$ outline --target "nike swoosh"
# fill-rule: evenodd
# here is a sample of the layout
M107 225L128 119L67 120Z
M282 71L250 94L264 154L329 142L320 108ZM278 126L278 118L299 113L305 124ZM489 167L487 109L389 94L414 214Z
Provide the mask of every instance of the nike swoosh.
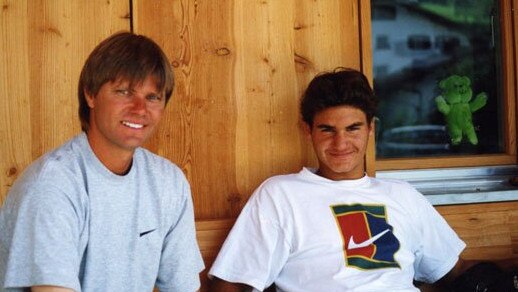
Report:
M156 230L156 228L151 230L150 230L140 233L140 237L141 237Z
M373 237L362 242L358 243L355 242L352 236L351 237L348 244L348 249L356 249L366 247L370 245L380 238L385 234L391 230L387 229L379 233Z

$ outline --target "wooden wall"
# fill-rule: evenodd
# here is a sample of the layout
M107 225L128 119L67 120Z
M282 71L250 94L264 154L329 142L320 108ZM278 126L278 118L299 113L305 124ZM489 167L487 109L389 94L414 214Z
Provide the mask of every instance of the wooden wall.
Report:
M161 126L146 147L177 163L185 172L192 185L197 219L214 219L235 217L253 190L266 178L274 174L297 171L304 165L315 165L313 154L298 126L298 101L303 89L316 73L342 66L361 69L360 10L358 1L330 0L326 1L298 0L269 1L233 0L203 1L179 0L134 1L130 16L130 1L56 1L2 0L0 42L0 122L0 204L14 181L30 162L78 133L80 129L77 114L77 82L82 65L88 54L97 43L115 31L130 29L153 38L164 48L174 67L177 85Z
M236 216L252 191L266 178L274 174L294 172L312 161L313 155L298 126L298 102L302 91L312 77L319 71L332 69L338 66L360 68L360 51L359 40L358 10L357 1L332 0L318 1L285 0L281 1L226 1L171 1L163 0L150 5L144 1L137 2L134 11L134 31L149 35L164 47L174 67L178 84L166 117L150 145L153 150L179 164L191 181L197 219L227 218Z
M129 2L97 0L82 1L56 0L49 1L35 0L0 0L0 204L2 203L10 186L29 164L44 153L68 140L80 131L80 125L77 113L77 85L81 68L87 56L97 43L113 32L130 29Z
M298 128L298 101L304 87L317 72L343 66L360 69L371 76L369 13L369 0L284 0L280 1L266 0L111 0L72 1L68 0L0 0L0 205L13 182L30 162L80 132L77 114L77 82L82 65L88 54L99 41L118 30L131 30L152 37L163 47L173 64L176 76L176 88L161 125L146 147L178 164L185 171L192 187L199 239L206 261L210 264L234 219L249 196L259 183L271 175L298 171L302 165L316 165L312 151ZM477 222L487 222L484 230L514 230L506 245L492 254L499 258L517 254L515 202L477 207L466 206L440 209L456 229L469 238L478 232ZM477 247L500 246L489 239L472 240ZM497 223L499 216L505 216L506 223ZM469 255L474 256L484 248L480 248ZM373 164L372 155L367 158Z

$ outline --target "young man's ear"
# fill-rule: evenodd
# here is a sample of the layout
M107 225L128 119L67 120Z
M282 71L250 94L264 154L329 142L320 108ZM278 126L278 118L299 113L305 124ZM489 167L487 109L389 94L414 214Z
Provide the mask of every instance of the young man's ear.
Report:
M94 107L94 96L92 94L88 93L89 92L85 89L83 89L83 93L85 97L85 99L89 107L92 108Z
M374 134L375 130L375 121L376 117L373 117L371 120L370 124L369 125L369 136L372 136Z
M312 128L308 123L304 122L302 122L302 126L304 134L305 134L306 138L310 139L311 137L312 129L310 128Z

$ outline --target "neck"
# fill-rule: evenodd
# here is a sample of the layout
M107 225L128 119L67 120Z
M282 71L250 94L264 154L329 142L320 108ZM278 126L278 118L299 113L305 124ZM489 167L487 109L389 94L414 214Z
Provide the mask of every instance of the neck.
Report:
M130 170L132 165L134 150L121 149L119 148L115 149L112 147L107 147L104 143L99 143L89 135L87 134L88 141L91 148L95 155L105 167L113 173L119 175L123 175L127 174Z

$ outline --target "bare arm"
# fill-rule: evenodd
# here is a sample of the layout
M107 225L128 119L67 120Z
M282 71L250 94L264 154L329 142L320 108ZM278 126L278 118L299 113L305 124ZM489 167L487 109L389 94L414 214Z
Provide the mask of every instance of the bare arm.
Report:
M211 292L246 292L251 291L254 289L253 288L245 284L239 283L233 283L222 280L216 277L214 277L212 281L212 283L210 289Z
M68 288L56 286L35 286L31 287L31 289L32 292L73 292L74 290Z

